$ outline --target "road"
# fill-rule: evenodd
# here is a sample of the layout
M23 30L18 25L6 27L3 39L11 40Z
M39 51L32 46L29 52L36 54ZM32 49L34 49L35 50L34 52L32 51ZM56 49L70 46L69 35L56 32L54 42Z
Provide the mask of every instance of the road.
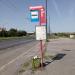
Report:
M35 39L28 40L30 39L20 38L18 39L12 39L4 40L0 41L0 50L1 50L15 46L22 44L28 43L34 40Z
M35 52L34 48L37 49L35 48L37 44L37 41L33 40L35 39L28 40L22 39L20 40L15 40L11 41L13 40L9 41L4 41L0 43L0 49L1 47L0 54L0 75L17 75L17 70L21 64L25 62L27 60L28 60L29 57L33 57L31 56L37 53Z
M34 73L34 75L75 75L75 40L73 39L55 39L57 40L53 40L49 42L48 41L47 50L48 54L58 54L60 55L59 58L56 59L45 67L45 69L41 71L39 70ZM7 50L7 52L3 52L4 53L0 54L0 75L18 75L17 72L17 71L21 64L27 61L33 56L39 53L38 49L39 50L38 45L39 47L39 45L38 41L32 41L32 42L25 44L24 44L10 48L6 49L5 51ZM25 72L23 75L31 75L31 72L27 71L29 72Z

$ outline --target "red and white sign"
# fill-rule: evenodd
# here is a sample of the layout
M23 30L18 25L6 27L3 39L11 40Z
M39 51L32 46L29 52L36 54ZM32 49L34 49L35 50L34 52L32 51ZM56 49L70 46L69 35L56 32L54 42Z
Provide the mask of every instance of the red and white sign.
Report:
M29 7L30 10L39 10L43 8L43 6L32 6L34 7Z
M36 6L28 8L31 10L35 10L39 11L39 15L40 23L41 25L45 25L46 23L45 10L43 6Z
M46 23L45 11L43 7L40 11L40 21L41 25L45 25Z

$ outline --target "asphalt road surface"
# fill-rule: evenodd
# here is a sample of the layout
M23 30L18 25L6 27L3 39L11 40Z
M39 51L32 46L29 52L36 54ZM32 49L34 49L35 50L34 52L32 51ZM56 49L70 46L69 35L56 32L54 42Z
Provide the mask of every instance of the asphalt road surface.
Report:
M12 39L1 41L0 42L0 50L1 50L15 46L23 44L28 43L32 41L34 41L34 39L28 39L22 38L20 39Z
M30 57L35 54L36 53L32 51L34 51L34 47L36 47L37 43L38 42L33 39L28 40L22 39L20 40L12 40L0 42L0 49L1 47L0 54L0 75L17 75L17 70L20 65L24 62L26 61L24 60L28 60L28 57ZM31 53L32 55L30 55Z

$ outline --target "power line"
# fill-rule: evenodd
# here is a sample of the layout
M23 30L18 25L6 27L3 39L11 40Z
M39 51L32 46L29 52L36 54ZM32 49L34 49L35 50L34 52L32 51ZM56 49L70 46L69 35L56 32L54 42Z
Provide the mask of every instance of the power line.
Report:
M10 0L8 0L8 3L17 10L18 10L18 9L14 1Z
M1 3L10 9L13 9L11 7L15 8L17 11L18 9L16 5L15 2L14 2L10 0L6 1L8 0L0 0L0 4Z

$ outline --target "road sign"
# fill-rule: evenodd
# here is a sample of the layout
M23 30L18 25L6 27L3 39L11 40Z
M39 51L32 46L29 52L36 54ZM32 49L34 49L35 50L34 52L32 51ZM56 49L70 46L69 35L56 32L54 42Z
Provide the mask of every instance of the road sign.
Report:
M43 6L34 6L29 8L31 12L31 22L38 22L39 21L41 25L46 25L46 19L45 14L45 10Z
M46 22L45 11L43 7L40 11L40 21L41 25L46 25Z
M32 6L28 8L31 10L39 10L43 8L43 6Z
M39 12L36 10L31 10L30 14L31 13L30 17L31 15L31 22L38 22L39 20Z
M36 26L36 40L45 40L46 38L46 26Z
M36 40L40 40L40 45L41 59L41 68L43 65L43 54L44 52L43 51L42 40L46 40L46 26L43 25L46 25L46 19L45 14L45 10L43 6L33 6L35 7L31 7L29 8L31 12L31 20L32 22L36 22L39 21L39 25L41 26L36 26Z

